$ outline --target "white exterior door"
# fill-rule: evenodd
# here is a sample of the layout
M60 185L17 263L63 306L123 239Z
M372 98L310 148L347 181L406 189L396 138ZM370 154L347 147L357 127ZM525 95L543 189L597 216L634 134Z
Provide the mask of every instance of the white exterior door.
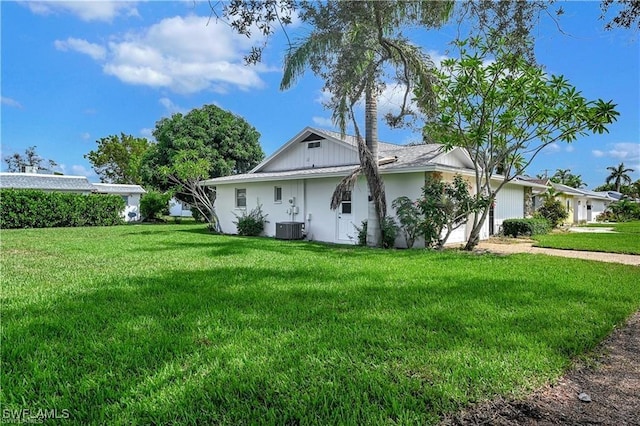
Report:
M343 241L355 241L356 235L356 230L353 223L353 207L351 197L351 192L347 191L342 197L342 201L337 211L337 239Z

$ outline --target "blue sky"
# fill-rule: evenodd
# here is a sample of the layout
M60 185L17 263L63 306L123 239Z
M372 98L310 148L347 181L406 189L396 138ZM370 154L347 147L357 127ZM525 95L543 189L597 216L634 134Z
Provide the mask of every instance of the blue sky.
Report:
M209 18L207 2L179 1L175 2L1 1L1 139L2 157L35 145L40 156L58 161L64 174L87 175L93 181L99 181L83 156L96 147L96 140L120 132L149 138L158 119L208 104L215 104L243 117L260 132L262 148L268 156L306 126L331 127L330 112L322 108L322 82L309 72L291 89L285 92L278 90L286 39L279 33L265 51L263 64L247 68L242 60L254 41L233 34L226 25ZM609 134L587 136L570 145L560 144L547 148L527 171L531 175L560 168L579 174L591 188L601 184L608 173L606 167L622 163L637 170L632 175L634 180L640 178L640 55L638 31L624 30L605 31L598 2L559 2L565 13L560 19L561 33L552 19L543 15L535 31L537 60L552 74L563 74L589 99L611 99L618 104L619 120L611 126ZM458 28L451 26L421 36L418 42L437 59L446 55L449 41L456 36ZM380 124L380 140L396 143L416 142L420 137L407 130L391 130ZM392 93L385 93L380 101L382 111L398 103ZM300 25L290 30L291 38L302 37L309 30Z

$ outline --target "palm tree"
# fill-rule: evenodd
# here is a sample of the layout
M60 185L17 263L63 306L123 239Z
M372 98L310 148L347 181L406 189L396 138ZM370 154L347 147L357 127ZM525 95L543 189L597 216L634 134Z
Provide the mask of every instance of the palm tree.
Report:
M371 200L369 204L367 245L379 245L381 240L380 226L386 214L386 200L383 183L378 171L377 97L386 79L392 79L406 85L405 102L398 116L391 119L396 122L406 113L412 85L421 87L419 104L429 106L435 105L435 95L431 89L434 79L433 64L420 48L410 43L402 34L402 29L406 26L438 27L448 20L453 8L453 1L370 1L311 3L305 11L305 21L313 26L311 33L286 54L281 89L289 89L308 67L325 81L325 89L333 95L329 105L333 111L333 120L345 135L348 120L352 122L357 137L360 167L338 185L332 200L332 208L337 208L343 191L350 189L360 171L366 176ZM354 106L364 97L365 103L365 139L361 136L354 113ZM383 66L388 63L397 71L393 76L385 75Z
M634 169L626 168L624 167L624 163L621 162L618 166L614 167L607 167L607 170L611 170L611 174L606 178L606 185L614 181L615 187L615 192L620 192L623 183L627 185L631 184L632 180L628 173L631 173L635 171Z

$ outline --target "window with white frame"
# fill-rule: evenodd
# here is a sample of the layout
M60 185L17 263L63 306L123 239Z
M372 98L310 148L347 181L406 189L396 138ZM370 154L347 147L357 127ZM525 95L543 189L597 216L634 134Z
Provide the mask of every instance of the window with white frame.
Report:
M246 208L246 189L243 188L241 189L236 188L235 192L236 206L238 208Z
M308 148L308 149L319 148L320 148L321 144L320 141L315 141L317 142L310 142L307 144Z
M282 201L282 187L276 186L274 188L274 202L277 203L281 203Z

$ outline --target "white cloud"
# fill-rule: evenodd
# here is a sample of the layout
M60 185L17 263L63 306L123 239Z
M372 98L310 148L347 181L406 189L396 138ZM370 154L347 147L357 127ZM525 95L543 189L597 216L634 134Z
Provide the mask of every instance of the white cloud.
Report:
M312 117L312 121L317 125L329 128L334 128L334 125L331 119L332 118L321 117L317 116L313 116L315 117Z
M4 105L11 107L22 109L23 107L20 102L17 101L11 98L6 97L2 96L3 97L0 97L1 104Z
M28 1L23 3L35 14L46 15L61 13L68 13L76 16L82 20L87 21L100 21L111 22L116 16L139 16L136 6L137 1L97 1L93 0L87 1Z
M84 132L80 135L82 139L86 141L90 139L91 137L90 133L86 132Z
M159 100L160 104L164 106L167 111L171 114L178 113L183 113L183 114L187 112L187 109L179 106L171 101L168 97L164 97Z
M152 135L153 129L149 128L142 128L139 133L140 133L140 135L148 139L152 139L153 137L153 133Z
M71 169L71 174L74 175L81 176L90 177L94 176L94 172L90 170L87 170L84 166L80 165L72 165L70 169Z
M105 59L106 55L106 49L102 46L88 42L88 41L81 39L71 38L71 37L66 40L67 41L57 40L53 43L57 50L66 51L71 50L86 54L95 60L100 60Z
M85 54L102 63L104 72L115 77L128 84L143 85L159 88L166 88L174 92L184 94L194 93L204 90L225 93L233 87L245 90L264 87L264 83L260 77L260 73L275 71L264 65L250 67L244 65L244 56L257 40L236 34L225 24L211 20L207 17L189 16L167 18L142 31L111 38L106 46L100 46L85 40L69 39L65 42L57 42L56 47L76 50Z
M572 145L568 144L565 149L566 152L573 152L575 151L575 147Z
M596 157L608 157L620 160L637 163L640 162L640 144L625 142L621 143L608 144L609 149L605 151L599 150L592 150L592 154Z
M559 144L554 142L554 143L549 144L547 147L546 146L543 152L546 154L552 154L561 151L561 148Z

